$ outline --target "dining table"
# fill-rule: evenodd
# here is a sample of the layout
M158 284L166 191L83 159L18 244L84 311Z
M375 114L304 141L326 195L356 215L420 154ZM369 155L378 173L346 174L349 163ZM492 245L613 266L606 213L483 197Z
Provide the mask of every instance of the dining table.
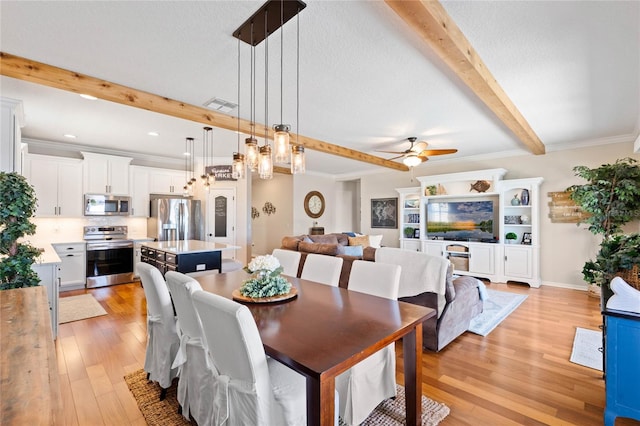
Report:
M374 353L395 341L402 340L405 395L406 399L406 425L421 425L422 369L422 322L437 314L434 309L322 284L286 275L286 279L297 289L296 297L287 300L267 303L242 301L250 310L256 322L266 354L306 377L307 407L307 425L333 425L335 413L335 377ZM235 290L239 289L250 276L244 269L222 274L208 274L194 277L206 291L231 299Z

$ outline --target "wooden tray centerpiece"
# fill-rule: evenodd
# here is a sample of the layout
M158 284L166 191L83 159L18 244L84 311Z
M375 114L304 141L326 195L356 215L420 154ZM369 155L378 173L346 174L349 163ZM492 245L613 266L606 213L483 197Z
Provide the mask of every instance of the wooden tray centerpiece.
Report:
M237 301L251 303L269 303L283 301L292 299L297 296L297 289L281 275L283 269L280 265L278 259L271 255L255 257L244 269L248 273L252 274L251 278L244 281L242 286L232 292L232 298Z

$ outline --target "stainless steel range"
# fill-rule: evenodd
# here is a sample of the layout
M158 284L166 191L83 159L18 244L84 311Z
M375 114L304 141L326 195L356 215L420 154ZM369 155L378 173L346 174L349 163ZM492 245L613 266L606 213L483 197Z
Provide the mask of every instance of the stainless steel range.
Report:
M91 288L127 283L134 281L133 258L134 245L133 241L127 239L127 226L85 226L83 235L86 242L86 272L87 276L86 287Z

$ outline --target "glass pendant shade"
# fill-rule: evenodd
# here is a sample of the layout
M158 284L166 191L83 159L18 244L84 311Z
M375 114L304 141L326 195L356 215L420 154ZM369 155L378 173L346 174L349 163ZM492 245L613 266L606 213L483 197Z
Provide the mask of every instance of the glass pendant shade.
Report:
M273 164L271 147L268 145L260 147L259 158L258 171L260 179L271 179L273 176Z
M289 160L290 150L290 135L289 133L290 129L289 125L280 124L274 126L274 138L275 158L275 162L280 163L284 163Z
M258 148L257 139L251 137L245 139L245 154L246 164L250 171L256 171L258 166L258 157L259 153Z
M296 145L291 147L291 174L300 174L305 173L306 169L305 158L304 147L300 145Z
M415 154L411 154L404 158L403 161L404 164L409 167L414 167L422 163L422 159L416 155Z
M236 179L244 179L245 170L244 155L235 151L233 155L232 172L232 177Z

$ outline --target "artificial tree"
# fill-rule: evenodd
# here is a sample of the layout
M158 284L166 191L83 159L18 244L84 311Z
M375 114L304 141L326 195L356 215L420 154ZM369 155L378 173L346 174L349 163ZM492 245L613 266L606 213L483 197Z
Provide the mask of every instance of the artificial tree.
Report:
M571 197L588 215L581 223L588 223L588 229L595 235L602 235L603 238L595 260L586 261L582 271L585 281L609 290L608 285L615 274L621 269L628 269L640 261L638 257L640 234L621 235L624 224L640 219L640 168L634 158L618 159L614 164L605 164L593 169L583 166L577 166L573 169L576 175L588 181L586 184L572 186L566 189L571 192Z
M18 240L26 235L34 235L36 227L30 220L36 210L36 199L34 189L23 176L14 172L0 172L0 290L25 287L37 286L40 280L31 267L39 253L38 249L27 243L19 243Z

